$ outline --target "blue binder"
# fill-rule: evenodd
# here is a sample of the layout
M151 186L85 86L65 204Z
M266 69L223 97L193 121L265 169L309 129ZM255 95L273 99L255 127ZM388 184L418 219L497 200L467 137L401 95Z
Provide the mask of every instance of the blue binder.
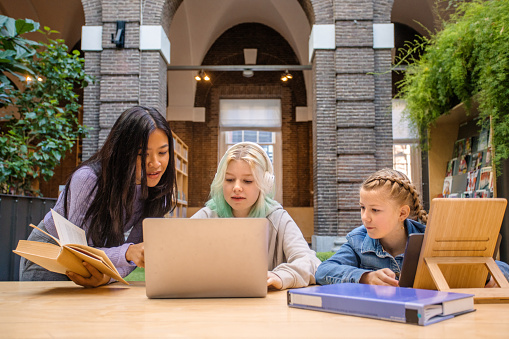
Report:
M288 306L298 308L365 317L421 325L426 325L449 319L458 315L474 311L474 300L472 294L468 294L409 288L349 283L336 284L312 287L288 290Z

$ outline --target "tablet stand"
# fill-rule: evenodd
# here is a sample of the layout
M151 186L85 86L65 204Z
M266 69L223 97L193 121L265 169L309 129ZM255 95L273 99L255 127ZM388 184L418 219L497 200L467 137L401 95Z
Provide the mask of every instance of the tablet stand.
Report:
M436 289L442 291L458 292L474 294L475 303L489 303L504 302L509 303L509 283L496 264L493 257L507 203L506 199L470 198L446 199L442 198L432 200L428 224L425 233L413 288ZM484 288L489 272L499 287L497 288Z

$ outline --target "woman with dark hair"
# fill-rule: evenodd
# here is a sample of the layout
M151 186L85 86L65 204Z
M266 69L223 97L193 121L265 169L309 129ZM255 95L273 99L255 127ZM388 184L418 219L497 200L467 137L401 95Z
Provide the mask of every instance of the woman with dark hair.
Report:
M54 210L85 231L89 245L103 250L113 263L122 277L126 276L137 266L144 267L144 251L142 235L142 220L147 217L161 217L174 208L174 195L176 185L172 132L165 118L154 108L136 106L123 112L114 125L101 149L95 154L76 168L67 181L64 191L58 198ZM70 271L65 275L51 272L23 258L20 264L20 280L73 280L76 284L88 287L100 286L109 282L110 278L86 263L83 263L91 275L87 278ZM38 227L54 236L58 237L52 216L50 211ZM28 239L43 242L53 241L34 228Z

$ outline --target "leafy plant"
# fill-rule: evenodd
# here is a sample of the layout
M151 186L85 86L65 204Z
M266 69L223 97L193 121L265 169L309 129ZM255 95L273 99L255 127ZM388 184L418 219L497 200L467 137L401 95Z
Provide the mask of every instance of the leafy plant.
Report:
M53 170L60 162L64 154L73 147L77 139L86 134L86 127L80 125L78 119L79 107L77 89L86 87L92 79L84 73L84 59L79 57L79 52L75 51L69 55L67 47L62 39L52 40L49 35L56 32L47 27L41 32L46 36L47 42L35 42L24 38L20 35L38 30L39 24L29 20L16 20L0 15L0 79L2 83L0 90L0 103L4 105L8 115L4 116L0 132L0 182L5 190L19 194L38 194L31 186L38 177L48 181L53 174Z
M316 255L322 262L328 259L336 253L337 252L331 251L327 252L316 252Z
M6 74L8 73L22 81L24 80L23 74L34 76L33 70L27 67L27 59L33 56L36 51L34 47L40 43L22 38L20 35L24 33L36 31L40 24L28 19L24 20L14 20L4 16L0 16L0 79L1 83L0 92L0 107L6 106L4 105L11 103L9 95L6 93L13 87L18 88L15 84Z
M455 11L444 25L444 29L425 40L424 52L421 57L408 67L403 80L399 84L401 97L406 100L408 118L419 133L424 146L427 142L427 130L441 115L446 114L456 104L463 101L469 109L474 95L479 102L480 123L487 123L491 116L493 128L493 141L496 163L509 157L509 0L473 0L469 2L455 2Z

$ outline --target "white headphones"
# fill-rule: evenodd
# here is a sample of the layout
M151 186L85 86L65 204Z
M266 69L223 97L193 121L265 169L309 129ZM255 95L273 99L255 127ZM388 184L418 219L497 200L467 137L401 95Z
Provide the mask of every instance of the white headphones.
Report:
M275 179L273 166L269 157L265 150L258 144L253 142L242 142L235 145L234 146L250 145L254 148L262 155L265 160L267 170L265 171L263 179L263 186L268 188L269 192L273 188Z

